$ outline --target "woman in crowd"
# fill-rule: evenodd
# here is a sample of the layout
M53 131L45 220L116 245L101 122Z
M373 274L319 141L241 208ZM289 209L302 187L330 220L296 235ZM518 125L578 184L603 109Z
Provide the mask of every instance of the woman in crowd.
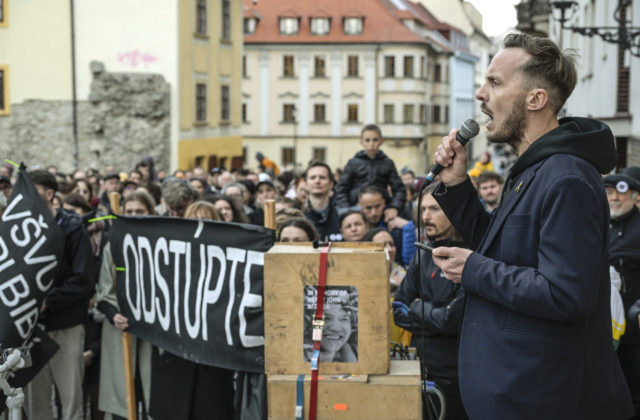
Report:
M72 188L72 192L79 194L84 197L86 201L94 207L94 203L92 201L95 196L94 191L93 193L93 188L89 182L83 178L73 180Z
M367 225L364 216L360 211L354 210L349 210L340 217L340 232L342 235L344 241L351 242L355 242L360 241L367 230Z
M127 419L126 391L123 362L122 341L122 332L128 328L128 319L120 313L116 292L115 283L116 273L110 247L107 243L103 252L103 258L97 290L97 306L109 322L103 323L101 357L101 368L98 405L100 410L111 414L114 420ZM149 409L151 371L151 344L132 336L131 347L133 358L133 365L135 369L137 359L143 396L136 397L142 399L147 413ZM123 201L123 213L128 216L144 216L153 215L155 204L151 196L144 191L135 191Z
M217 210L222 220L226 222L247 223L250 221L241 209L236 198L228 195L217 195L210 200Z
M311 242L318 239L318 235L314 226L305 217L293 217L282 224L278 231L277 237L280 242Z
M390 266L390 278L391 292L393 295L406 275L406 269L395 261L396 253L397 252L393 238L387 230L383 228L373 228L365 233L361 240L363 242L372 242L383 243L384 247L388 254L391 263Z
M214 204L206 201L201 200L195 202L190 205L185 212L185 218L191 218L207 220L221 220L219 213Z

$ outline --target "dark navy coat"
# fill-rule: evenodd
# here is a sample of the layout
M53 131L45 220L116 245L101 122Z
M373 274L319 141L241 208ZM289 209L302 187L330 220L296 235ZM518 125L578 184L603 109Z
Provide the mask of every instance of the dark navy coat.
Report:
M464 405L471 419L580 419L609 420L630 418L633 413L629 393L612 346L608 242L608 204L599 171L606 171L612 157L615 164L615 151L610 130L604 124L587 119L563 119L559 127L539 139L520 157L507 181L501 206L490 215L485 212L470 181L450 188L440 185L433 194L453 224L476 252L470 255L462 274L462 284L467 295L459 348L459 382Z

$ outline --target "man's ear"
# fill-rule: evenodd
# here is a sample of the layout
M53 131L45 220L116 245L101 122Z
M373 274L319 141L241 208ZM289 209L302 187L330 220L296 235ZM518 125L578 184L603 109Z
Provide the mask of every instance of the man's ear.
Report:
M529 111L539 111L545 108L548 104L549 99L547 90L540 88L536 88L528 92L526 99L526 106Z
M46 189L45 191L47 199L48 199L48 203L52 203L53 198L55 195L55 191L52 189Z

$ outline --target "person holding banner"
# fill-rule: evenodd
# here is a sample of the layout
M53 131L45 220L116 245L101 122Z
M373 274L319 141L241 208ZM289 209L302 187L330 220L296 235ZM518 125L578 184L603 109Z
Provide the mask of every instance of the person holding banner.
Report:
M115 285L116 272L110 245L106 244L103 253L103 259L97 289L96 303L98 308L105 316L108 322L103 322L101 350L101 366L98 403L98 407L101 411L111 414L114 420L125 419L127 415L126 392L123 360L122 339L122 332L128 328L128 319L120 313ZM133 336L131 342L134 367L138 361L140 375L139 377L144 397L144 406L148 411L150 395L151 367L151 345L147 342ZM153 198L146 191L134 191L123 201L123 213L128 216L147 216L155 214L154 210L155 206Z
M156 420L170 420L211 418L234 419L234 388L233 379L234 371L191 361L158 347L154 346L152 357L152 384L153 392L150 403L151 413ZM174 182L171 186L163 187L163 198L170 208L171 217L183 218L190 204L197 198L197 193L189 183Z
M60 349L25 389L25 410L30 419L52 419L53 415L50 404L52 383L56 385L60 401L63 419L75 419L79 420L83 419L82 394L82 385L84 373L84 330L83 323L88 311L89 300L94 290L95 278L94 260L88 235L79 216L63 209L54 210L51 202L58 186L55 176L44 170L36 170L29 173L30 178L43 201L54 216L57 223L65 235L62 259L55 279L45 298L41 308L39 322L43 324L48 335L59 345Z

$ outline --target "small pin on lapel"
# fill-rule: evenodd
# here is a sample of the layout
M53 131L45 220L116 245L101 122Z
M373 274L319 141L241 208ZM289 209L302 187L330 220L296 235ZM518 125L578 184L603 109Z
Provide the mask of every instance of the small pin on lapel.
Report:
M515 189L515 192L518 193L519 193L520 190L523 184L523 181L521 181Z

